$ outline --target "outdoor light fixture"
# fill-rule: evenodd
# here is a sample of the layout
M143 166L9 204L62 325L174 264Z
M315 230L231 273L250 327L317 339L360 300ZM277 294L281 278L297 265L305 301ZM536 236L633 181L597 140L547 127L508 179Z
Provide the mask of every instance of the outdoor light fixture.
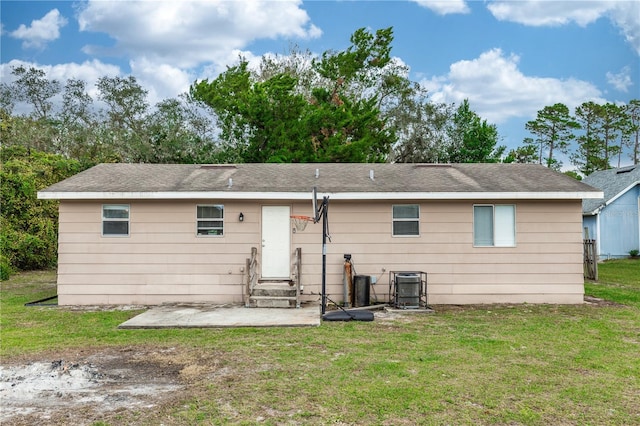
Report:
M243 222L244 218L244 216L242 212L241 211L238 218L240 222Z

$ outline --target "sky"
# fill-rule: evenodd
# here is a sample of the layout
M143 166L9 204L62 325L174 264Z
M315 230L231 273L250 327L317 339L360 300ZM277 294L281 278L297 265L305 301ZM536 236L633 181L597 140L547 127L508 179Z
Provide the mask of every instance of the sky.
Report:
M498 128L502 144L515 149L529 134L525 129L525 122L535 119L537 112L546 106L564 102L571 110L585 101L624 103L640 98L640 1L466 0L361 1L241 0L175 1L133 0L65 1L2 1L0 5L0 80L8 83L12 82L11 67L21 65L43 69L48 77L63 81L72 78L86 80L95 99L95 82L102 76L133 76L147 90L151 104L185 93L195 80L214 78L237 61L240 54L256 64L262 55L286 54L293 45L319 55L327 50L341 50L349 47L349 36L360 27L370 31L393 26L392 56L410 68L409 78L428 88L432 101L459 104L467 98L473 111Z

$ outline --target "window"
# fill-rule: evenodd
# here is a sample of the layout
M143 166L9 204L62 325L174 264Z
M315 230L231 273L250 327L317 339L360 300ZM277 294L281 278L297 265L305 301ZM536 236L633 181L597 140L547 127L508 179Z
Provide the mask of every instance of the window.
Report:
M476 205L474 208L474 246L482 246L511 247L515 246L515 206L511 205Z
M223 222L224 212L224 206L220 205L197 205L197 235L214 236L222 236L224 228Z
M419 236L419 205L392 205L393 231L393 236Z
M130 205L103 205L102 214L102 232L103 236L129 236L129 223Z

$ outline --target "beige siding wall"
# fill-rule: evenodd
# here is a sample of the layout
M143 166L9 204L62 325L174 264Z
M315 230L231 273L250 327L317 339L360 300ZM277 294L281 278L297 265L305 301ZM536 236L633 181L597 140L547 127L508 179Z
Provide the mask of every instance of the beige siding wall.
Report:
M232 203L221 200L200 200L183 202L153 201L109 201L109 204L130 204L130 235L126 237L102 237L102 202L62 202L60 208L58 284L59 304L157 304L167 302L241 302L243 298L243 269L252 246L260 247L260 206L253 203ZM196 236L196 208L198 204L224 204L224 236ZM240 211L244 214L244 222L237 221Z
M497 302L564 303L581 303L583 299L581 205L580 201L505 201L498 204L516 204L516 247L473 247L473 201L432 201L420 203L420 237L392 237L391 202L353 202L331 201L329 212L329 229L332 241L327 243L327 288L329 296L336 301L342 300L343 253L351 254L356 273L378 278L371 295L379 301L388 301L389 271L418 270L428 273L429 304L493 303ZM60 304L153 304L167 302L241 302L243 296L244 265L252 247L261 248L261 203L201 200L197 201L146 201L128 202L131 206L131 232L129 237L101 237L101 202L62 202L60 210L59 299ZM303 254L302 275L306 300L317 300L321 288L322 246L321 224L309 224L305 231L291 232L291 252L301 246ZM195 205L215 203L225 205L225 235L221 237L197 237ZM310 214L310 203L270 203L291 206L293 214ZM244 214L244 222L237 221L240 212ZM416 204L409 201L394 204Z
M420 203L420 237L392 237L391 203L361 202L332 202L330 206L330 226L331 242L327 246L327 286L330 297L335 300L342 300L342 280L343 254L350 253L357 274L376 276L378 282L373 288L372 297L382 301L388 300L389 284L389 271L425 271L428 275L428 295L430 304L451 304L508 302L553 303L583 303L582 241L581 236L581 205L580 201L564 202L532 201L502 201L498 204L516 204L516 247L473 247L473 201L436 201ZM303 276L304 286L316 292L320 291L321 251L321 224L311 225L304 232L294 235L293 243L303 248L304 257Z

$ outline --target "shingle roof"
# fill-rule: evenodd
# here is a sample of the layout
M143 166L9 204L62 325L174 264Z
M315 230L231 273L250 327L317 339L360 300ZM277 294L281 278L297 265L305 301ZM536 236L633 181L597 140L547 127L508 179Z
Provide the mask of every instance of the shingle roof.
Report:
M622 192L634 185L640 183L640 165L626 167L606 170L595 172L585 178L582 182L604 191L604 198L583 200L583 213L592 214L599 208L604 206L612 199L617 196Z
M40 191L41 198L69 198L73 192L75 198L82 198L82 194L91 193L111 194L110 198L126 193L128 198L134 198L133 193L143 194L154 193L190 193L199 192L236 194L249 193L300 193L309 194L313 187L317 187L319 193L370 193L436 194L493 193L539 193L543 199L545 194L574 194L565 198L580 198L584 196L596 196L594 188L542 166L529 164L360 164L328 163L318 164L301 164L173 165L161 164L101 164ZM556 195L550 198L564 198Z

